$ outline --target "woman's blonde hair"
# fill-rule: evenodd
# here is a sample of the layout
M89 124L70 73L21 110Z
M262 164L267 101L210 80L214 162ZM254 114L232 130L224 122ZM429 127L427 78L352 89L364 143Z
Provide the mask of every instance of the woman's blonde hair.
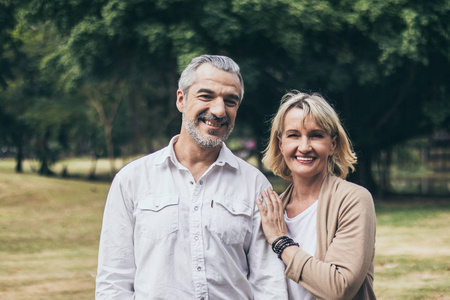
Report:
M357 161L357 157L353 150L352 145L345 130L342 125L336 112L326 100L319 93L309 94L300 92L295 90L284 95L277 113L272 120L272 124L269 143L264 152L263 163L276 175L281 177L286 180L292 180L292 174L284 160L279 147L279 140L284 130L284 120L287 113L290 109L295 107L303 109L303 118L301 122L304 123L307 116L313 117L317 124L331 136L331 138L336 137L336 147L333 155L328 158L328 172L344 179L348 176L349 170L354 171L354 165Z

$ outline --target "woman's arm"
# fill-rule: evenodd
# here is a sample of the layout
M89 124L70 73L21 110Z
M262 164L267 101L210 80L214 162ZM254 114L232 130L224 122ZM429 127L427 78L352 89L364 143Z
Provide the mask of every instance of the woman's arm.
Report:
M369 192L361 188L346 193L344 198L333 200L342 202L337 207L339 208L335 235L325 254L323 261L312 256L295 246L287 247L283 252L281 257L287 266L286 277L298 282L316 297L324 299L350 299L354 297L365 279L374 256L375 230L375 214L372 197ZM264 231L269 242L274 240L275 235L285 235L286 231L282 230L281 219L284 223L283 211L280 209L281 201L276 193L269 192L268 197L264 199L267 208L261 213ZM258 206L260 210L264 208L260 202Z

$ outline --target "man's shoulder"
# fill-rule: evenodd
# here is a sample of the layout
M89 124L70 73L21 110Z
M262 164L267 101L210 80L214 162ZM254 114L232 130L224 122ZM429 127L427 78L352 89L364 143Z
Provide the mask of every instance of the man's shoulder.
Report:
M236 157L236 158L239 162L240 165L243 169L248 170L253 172L262 174L261 170L259 169L255 166L241 158L237 156Z
M234 154L232 154L233 160L234 160L236 165L237 165L237 173L246 178L255 178L259 180L261 180L268 181L268 180L261 170L259 169L255 166Z
M146 168L153 165L157 164L159 162L164 161L164 155L166 151L167 146L149 154L142 156L131 161L124 166L122 168L118 173L119 174L125 174L136 173L136 171L142 168Z

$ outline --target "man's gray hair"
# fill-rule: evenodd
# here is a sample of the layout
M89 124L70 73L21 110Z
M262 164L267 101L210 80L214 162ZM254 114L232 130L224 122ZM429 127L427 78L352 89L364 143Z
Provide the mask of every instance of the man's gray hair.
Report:
M238 76L240 83L241 91L240 99L239 103L241 103L243 98L244 92L244 86L243 79L240 73L240 69L236 62L235 62L230 58L225 56L215 55L203 55L193 59L190 63L184 70L181 75L178 83L178 87L186 96L189 89L195 82L196 78L196 70L201 64L208 63L221 70L234 74Z

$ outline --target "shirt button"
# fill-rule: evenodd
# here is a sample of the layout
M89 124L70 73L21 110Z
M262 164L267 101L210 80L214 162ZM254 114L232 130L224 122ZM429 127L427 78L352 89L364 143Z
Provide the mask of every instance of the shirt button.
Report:
M201 271L201 267L197 267L197 271Z
M203 183L202 179L199 183L200 183L201 186Z
M192 181L190 181L190 184L193 185L195 183Z
M196 212L198 210L198 206L195 206L194 209Z
M195 235L194 240L198 241L199 237L197 235L196 237Z

